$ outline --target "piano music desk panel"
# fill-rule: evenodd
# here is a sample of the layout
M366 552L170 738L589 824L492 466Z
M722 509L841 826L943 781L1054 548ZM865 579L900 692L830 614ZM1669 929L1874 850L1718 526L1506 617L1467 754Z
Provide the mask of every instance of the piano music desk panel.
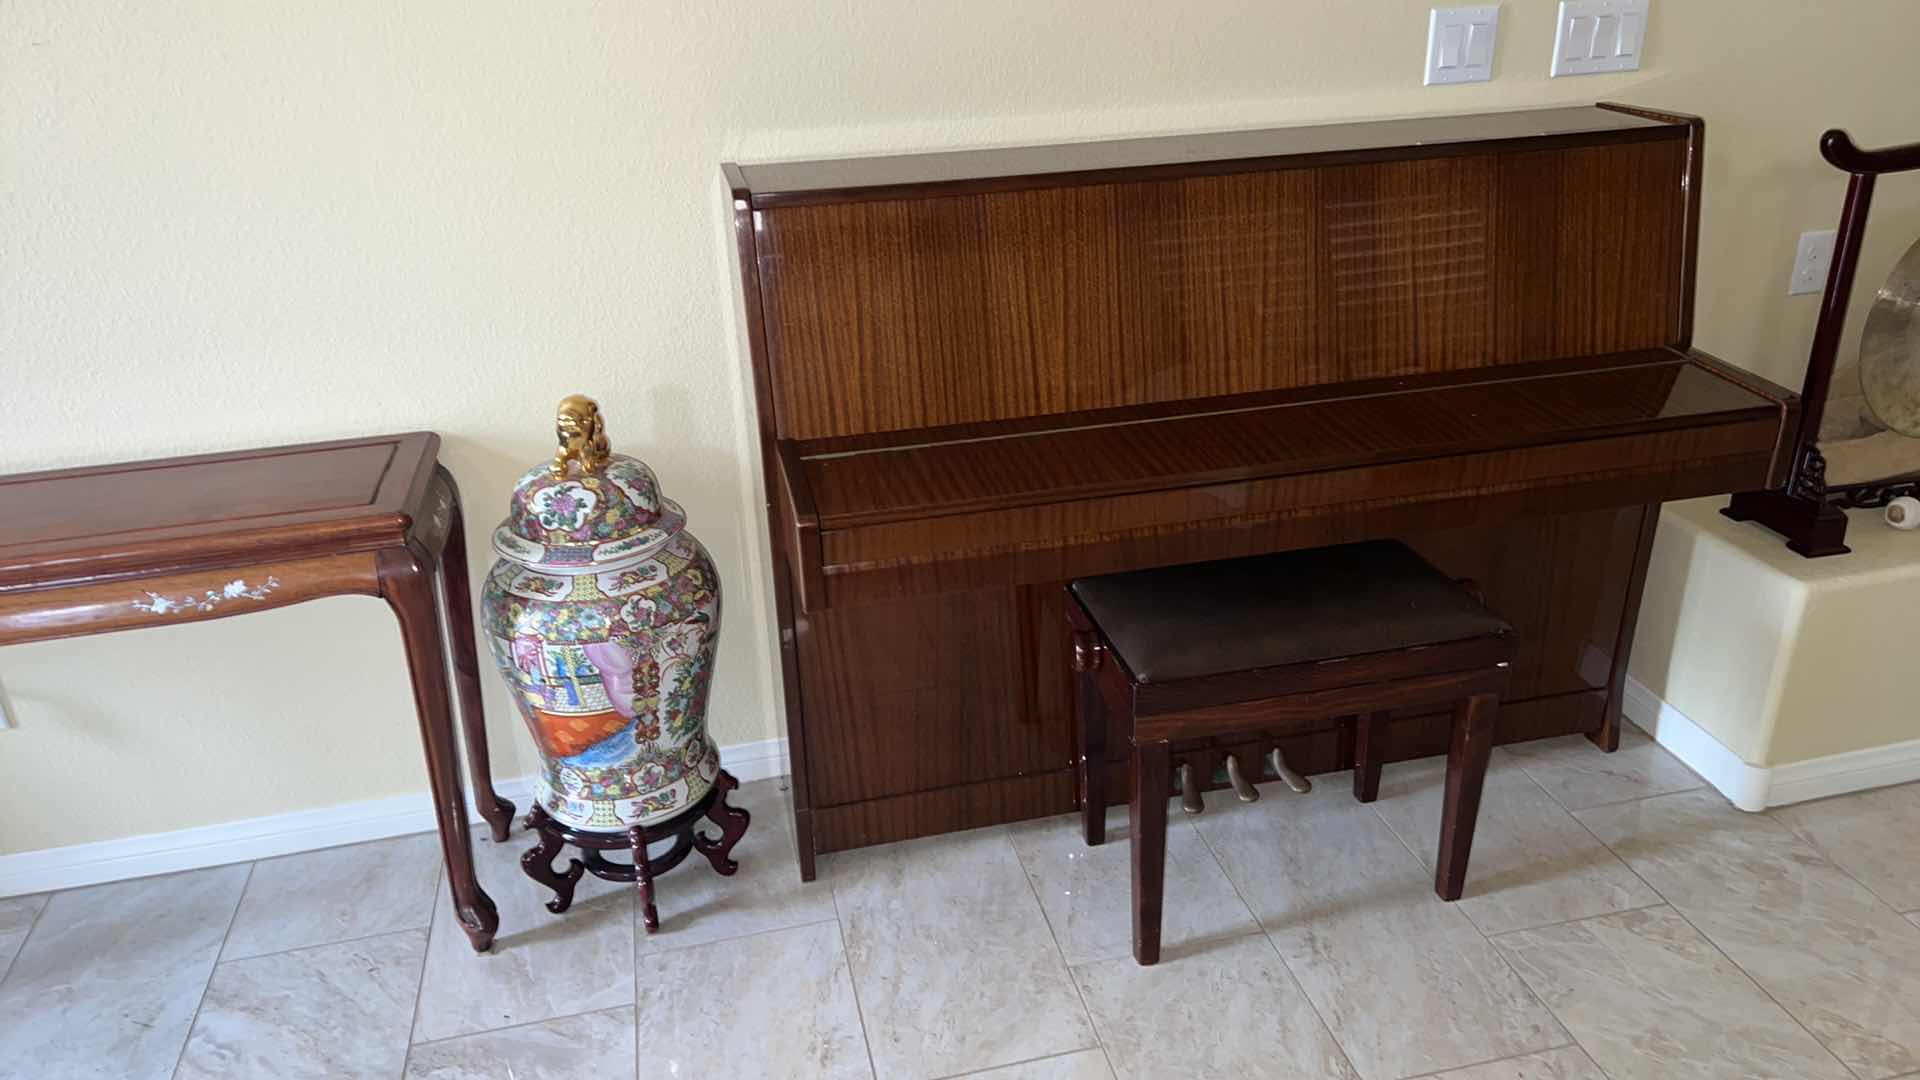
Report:
M1689 348L1703 126L1692 118L1600 107L820 162L728 166L766 477L802 872L811 876L814 853L1065 811L1076 803L1074 711L1060 589L1070 576L1398 535L1452 574L1474 577L1522 636L1502 741L1583 731L1610 747L1646 558L1660 501L1771 483L1798 405L1791 394ZM1332 717L1288 751L1311 772L1350 764L1352 730ZM1390 759L1441 752L1446 724L1406 715L1388 733Z
M780 435L796 439L868 434L1450 371L1661 346L1677 341L1678 225L1686 212L1684 128L1677 137L1608 147L1319 167L1173 180L792 207L763 213L759 259Z

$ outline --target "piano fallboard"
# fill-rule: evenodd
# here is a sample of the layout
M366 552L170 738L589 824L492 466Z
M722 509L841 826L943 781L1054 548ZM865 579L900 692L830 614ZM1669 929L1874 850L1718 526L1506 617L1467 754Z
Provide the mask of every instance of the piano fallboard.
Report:
M1406 380L1297 395L1247 395L1187 403L1186 407L1070 414L1045 427L981 425L854 439L803 440L782 445L783 492L795 530L789 552L803 610L997 583L1026 583L1388 533L1397 517L1452 526L1485 521L1489 513L1543 512L1661 501L1724 490L1727 483L1769 483L1792 402L1784 393L1770 397L1703 354L1661 348L1603 357L1570 369L1562 365L1445 382Z

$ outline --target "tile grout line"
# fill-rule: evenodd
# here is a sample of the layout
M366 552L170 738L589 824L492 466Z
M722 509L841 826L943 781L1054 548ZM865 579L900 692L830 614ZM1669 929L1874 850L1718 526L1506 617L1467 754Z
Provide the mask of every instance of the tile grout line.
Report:
M1483 936L1491 943L1498 944L1500 939L1515 935L1543 931L1599 919L1638 912L1650 911L1660 907L1672 907L1671 903L1663 897L1654 903L1637 905L1616 910L1599 912L1532 926L1517 927L1489 934L1483 931Z
M1757 815L1773 821L1818 855L1842 874L1854 882L1881 903L1903 917L1910 913L1899 908L1895 903L1883 896L1869 883L1843 866L1822 846L1812 838L1802 834L1777 816L1777 811L1789 807L1774 807L1762 811ZM1818 801L1825 801L1841 799L1861 792L1850 792Z
M1452 908L1460 914L1464 922L1478 934L1500 964L1527 992L1529 997L1553 1020L1554 1024L1570 1042L1578 1043L1572 1032L1561 1019L1517 969L1505 954L1464 908L1459 906L1459 901L1448 901L1440 900L1442 904ZM1419 856L1380 811L1378 798L1372 803L1365 804L1374 816L1402 846L1421 870L1424 878L1430 873ZM1479 810L1475 810L1476 829ZM1482 780L1483 792L1486 778L1483 774ZM1557 800L1552 800L1550 794L1548 800L1558 805ZM1562 806L1562 812L1571 817L1571 812L1566 812ZM1522 1053L1531 1053L1540 1052L1530 1050ZM1532 779L1531 774L1526 774L1531 783ZM1440 841L1436 835L1436 845Z
M1627 726L1637 731L1655 747L1673 759L1695 777L1696 782L1693 787L1672 791L1656 792L1605 801L1577 808L1568 805L1551 791L1526 766L1531 755L1523 751L1516 751L1512 748L1550 740L1534 740L1513 744L1506 748L1518 767L1558 805L1570 815L1586 810L1617 806L1663 796L1698 792L1702 789L1718 791L1687 764L1658 743L1651 735L1623 717ZM1607 751L1595 751L1606 755Z
M635 1009L632 1005L614 1005L538 1019L522 1021L494 1028L490 1028L432 1039L410 1044L410 1048L423 1048L511 1031L582 1017L614 1012L624 1009Z
M431 931L431 922L423 926L403 926L340 939L298 945L252 955L224 958L218 961L219 965L236 964L288 955L294 953L340 945L364 942L377 938L424 930Z
M445 883L445 865L443 859L436 871L436 878L432 892L433 902L430 908L420 971L416 981L415 1002L403 1055L399 1076L403 1080L409 1067L423 999L425 973L430 961L434 922L438 907L440 890Z
M1095 1035L1095 1045L1091 1048L1080 1048L1028 1060L1037 1061L1072 1053L1078 1053L1088 1049L1098 1049L1106 1062L1110 1074L1117 1077L1118 1073L1114 1067L1098 1025L1092 1016L1073 966L1066 958L1064 949L1046 911L1045 905L1040 896L1017 845L1012 842L1011 833L1004 833L1010 851L1021 876L1028 885L1044 924L1049 932L1049 936L1056 948L1056 953L1082 1007L1083 1016L1087 1019L1090 1031ZM988 1068L1001 1068L1006 1066L991 1066ZM1024 1064L1027 1062L1016 1062L1015 1064ZM961 1076L966 1074L955 1074Z
M677 944L652 950L638 956L651 957L663 956L676 952L748 940L757 937L815 926L837 921L837 914L834 916L723 936L706 941Z
M858 990L857 979L852 969L850 953L847 947L847 937L842 915L838 906L837 885L831 878L827 883L830 898L835 912L834 923L841 943L842 953L841 963L847 972L850 990L853 996L856 1009L856 1018L860 1026L863 1043L867 1053L870 1076L878 1080L879 1075L871 1044L871 1037Z
M1792 1010L1788 1008L1755 976L1736 961L1721 946L1702 930L1676 906L1669 904L1676 915L1731 966L1749 981L1752 986L1771 1001L1797 1026L1838 1064L1848 1075L1859 1076L1858 1072L1839 1057L1829 1044L1808 1028Z
M58 893L47 893L45 900L36 912L29 924L27 934L22 937L20 946L9 960L7 968L0 972L0 987L4 987L5 983L16 966L19 955L25 952L34 932Z
M1576 1040L1559 1045L1502 1056L1457 1066L1448 1067L1428 1072L1401 1077L1396 1080L1430 1080L1454 1072L1478 1068L1488 1065L1517 1060L1527 1057L1548 1054L1559 1050L1574 1049L1579 1051L1591 1061L1591 1056Z
M1192 826L1222 875L1253 919L1259 936L1265 940L1284 971L1340 1054L1352 1077L1362 1077L1361 1073L1353 1063L1349 1052L1285 957L1279 950L1263 920L1246 898L1239 885L1227 871L1211 841L1197 823Z
M191 1043L191 1038L212 982L221 962L220 957L224 952L240 907L248 890L258 861L247 863L247 876L230 912L220 945L215 953L189 1024L183 1036L175 1067L170 1075L177 1078L184 1063L185 1054Z
M1097 1046L1059 1052L994 1066L989 1066L984 1069L945 1074L930 1078L928 1080L962 1080L1006 1069L1011 1069L1086 1053L1095 1050L1103 1050L1103 1047Z
M1833 1050L1826 1042L1810 1030L1795 1013L1778 1000L1755 976L1731 957L1713 938L1706 934L1675 903L1637 871L1584 821L1570 811L1570 816L1598 842L1623 863L1656 895L1660 896L1668 908L1758 990L1831 1057L1850 1075L1858 1075ZM1670 795L1697 795L1701 789L1694 789L1687 792L1668 793L1654 798L1664 798ZM1781 823L1773 821L1774 825L1792 836L1792 832ZM1826 862L1825 855L1819 855Z

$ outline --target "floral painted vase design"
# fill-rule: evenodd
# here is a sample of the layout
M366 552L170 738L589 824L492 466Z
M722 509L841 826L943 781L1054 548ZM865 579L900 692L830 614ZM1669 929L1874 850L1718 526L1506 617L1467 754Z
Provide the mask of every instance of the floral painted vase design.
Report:
M524 475L514 489L507 518L492 535L497 559L486 580L482 606L485 635L544 761L534 798L550 817L570 829L619 834L681 814L707 794L720 767L717 750L706 732L705 715L720 624L720 585L708 553L686 528L682 508L662 495L648 465L608 450L596 405L577 396L561 403L562 454Z

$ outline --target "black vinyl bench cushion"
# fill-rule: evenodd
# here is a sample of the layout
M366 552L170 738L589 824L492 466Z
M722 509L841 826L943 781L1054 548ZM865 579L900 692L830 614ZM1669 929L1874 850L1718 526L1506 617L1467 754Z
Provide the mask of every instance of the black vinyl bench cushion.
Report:
M1382 540L1236 559L1167 567L1077 579L1069 586L1127 670L1141 683L1162 682L1334 659L1512 633L1513 627L1476 600L1471 593L1398 541Z

